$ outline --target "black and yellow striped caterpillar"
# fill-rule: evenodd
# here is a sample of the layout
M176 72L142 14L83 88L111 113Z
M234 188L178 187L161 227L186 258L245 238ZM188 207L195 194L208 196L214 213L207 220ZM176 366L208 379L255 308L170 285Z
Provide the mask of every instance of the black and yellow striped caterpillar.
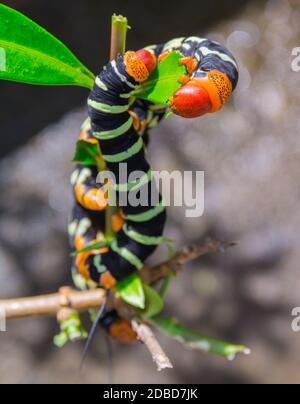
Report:
M190 37L174 39L163 45L150 46L138 52L128 52L107 64L97 78L88 100L88 108L89 118L82 127L80 138L99 145L102 156L108 168L117 178L116 190L119 199L134 187L147 188L149 198L145 206L125 206L112 217L112 225L117 235L107 248L80 253L73 259L73 270L75 281L79 287L98 287L111 288L121 279L142 268L145 261L161 243L166 217L166 211L157 189L153 184L151 169L145 157L145 141L149 129L157 125L166 112L165 107L158 106L142 100L132 98L132 93L146 80L157 64L167 56L170 51L178 51L182 56L180 63L186 66L186 75L180 78L183 85L169 100L170 107L173 112L184 117L191 118L219 110L228 100L238 81L238 67L233 55L221 45L203 38ZM106 199L99 189L100 185L96 183L97 169L78 164L72 175L72 181L76 202L69 230L72 248L78 250L104 238ZM126 163L128 174L138 170L144 173L137 183L121 183L119 177L119 167L121 163ZM153 193L157 193L158 205L152 206Z

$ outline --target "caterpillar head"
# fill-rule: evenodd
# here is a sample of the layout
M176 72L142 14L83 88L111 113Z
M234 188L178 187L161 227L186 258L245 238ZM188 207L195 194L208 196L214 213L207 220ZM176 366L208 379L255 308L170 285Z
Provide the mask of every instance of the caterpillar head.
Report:
M203 88L199 86L194 84L190 81L185 85L175 92L174 94L170 99L170 106L172 111L176 114L186 118L193 118L201 116L207 113L211 112L212 106L210 98L208 92Z
M145 65L150 75L155 69L157 64L156 56L152 53L145 49L140 49L142 50L138 50L136 53L140 59Z
M224 104L228 101L232 92L232 84L226 75L218 71L207 72L204 77L193 78L186 84L176 91L169 101L171 110L176 114L186 118L193 118L201 116L207 113L215 112L221 109Z

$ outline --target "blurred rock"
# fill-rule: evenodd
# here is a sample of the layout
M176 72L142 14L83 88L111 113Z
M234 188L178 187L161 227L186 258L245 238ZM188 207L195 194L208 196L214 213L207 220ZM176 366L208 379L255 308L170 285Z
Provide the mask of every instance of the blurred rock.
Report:
M0 269L1 267L0 276L0 292L1 298L8 298L12 296L20 296L26 292L26 287L25 280L21 277L17 268L17 264L12 254L0 247Z

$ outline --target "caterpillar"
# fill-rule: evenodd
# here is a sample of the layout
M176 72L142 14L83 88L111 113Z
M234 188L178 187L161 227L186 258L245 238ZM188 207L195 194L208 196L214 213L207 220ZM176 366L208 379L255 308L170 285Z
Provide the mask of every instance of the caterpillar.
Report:
M220 110L230 97L238 82L238 67L234 56L222 45L204 38L189 37L173 39L165 44L149 46L136 52L130 51L108 63L97 77L88 100L88 118L81 128L80 139L99 145L99 150L109 170L115 175L117 182L115 186L118 198L126 197L132 188L147 192L147 203L142 206L124 206L112 216L112 226L117 235L108 247L80 253L73 260L72 268L75 282L81 288L101 287L109 289L115 286L117 282L143 267L145 261L161 243L166 219L166 210L152 176L151 168L145 157L145 147L149 130L157 125L166 113L166 108L139 99L133 100L132 94L149 76L160 62L172 51L178 51L181 56L180 63L186 67L186 74L179 79L183 85L169 99L170 109L176 114L186 118L192 118ZM89 167L78 164L71 177L76 202L69 227L70 242L73 249L80 250L89 245L104 239L106 200L105 196L96 180L98 172L97 167ZM129 325L114 314L106 316L105 323L111 334L117 337L122 335L126 341L134 339L134 334ZM145 174L133 183L121 181L119 170L120 164L127 164L128 175L137 170ZM153 197L157 199L157 204L152 206ZM109 316L114 321L108 321Z

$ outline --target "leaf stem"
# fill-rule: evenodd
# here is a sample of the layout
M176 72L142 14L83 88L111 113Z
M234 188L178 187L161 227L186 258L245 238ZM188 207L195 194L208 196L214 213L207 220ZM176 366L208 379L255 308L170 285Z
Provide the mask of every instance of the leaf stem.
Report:
M117 15L115 13L112 17L111 36L110 59L111 60L115 59L118 54L124 55L123 54L125 53L126 45L126 41L127 31L129 27L127 18L121 15Z

